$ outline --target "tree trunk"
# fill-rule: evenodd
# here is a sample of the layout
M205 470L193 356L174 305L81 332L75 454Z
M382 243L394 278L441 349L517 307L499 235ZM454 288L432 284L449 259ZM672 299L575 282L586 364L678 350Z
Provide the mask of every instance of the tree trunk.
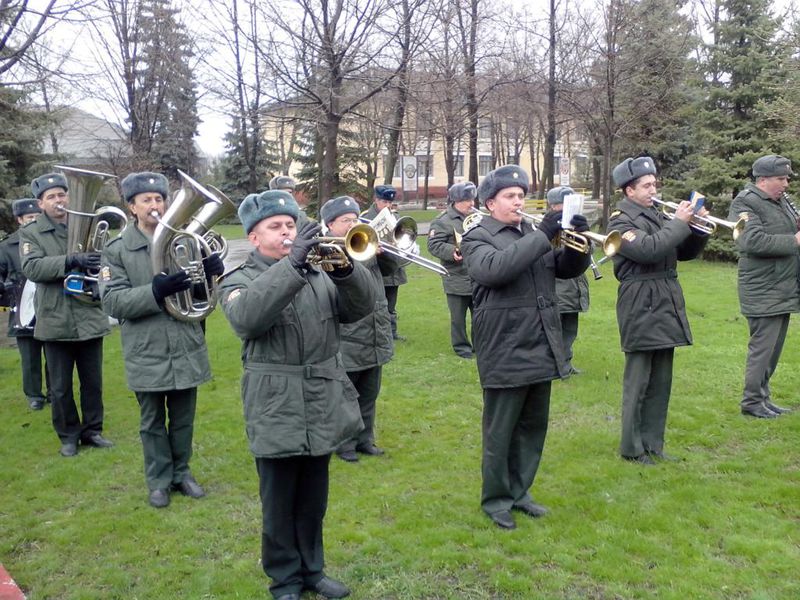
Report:
M338 135L341 119L337 114L328 113L323 128L323 135L322 144L324 149L322 161L320 165L320 183L319 187L318 200L321 206L324 202L333 197L335 192L338 191L339 178L338 169Z

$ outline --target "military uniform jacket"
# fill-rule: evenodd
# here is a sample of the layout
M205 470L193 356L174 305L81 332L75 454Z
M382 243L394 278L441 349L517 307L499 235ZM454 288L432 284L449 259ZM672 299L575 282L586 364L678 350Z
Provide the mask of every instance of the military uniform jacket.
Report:
M404 266L401 266L393 272L383 277L383 282L384 286L399 286L407 283L407 277ZM380 212L374 202L370 207L359 216L366 219L371 220L377 217Z
M474 308L472 333L481 385L485 388L511 388L555 379L569 375L562 338L561 325L555 292L555 278L573 278L585 270L589 263L589 256L563 247L554 251L545 234L533 230L528 223L522 222L521 230L485 216L462 240L462 249L472 282Z
M440 260L441 264L448 270L449 276L443 274L442 279L445 294L468 296L472 294L472 287L467 268L463 260L459 262L453 260L453 254L456 246L455 233L463 234L463 222L465 217L451 205L443 212L431 223L427 240L428 251Z
M36 338L45 341L84 341L107 335L110 330L109 322L99 303L88 303L69 296L64 293L63 282L66 275L67 226L52 221L44 212L38 218L20 229L21 263L24 276L36 283L35 306L36 321L34 334Z
M150 251L150 240L132 223L104 248L100 282L103 311L120 321L122 343L128 387L138 392L181 390L195 387L209 380L211 375L204 335L200 324L175 320L158 304L152 290L153 274Z
M20 262L20 254L19 231L15 231L0 243L0 287L6 282L14 283L14 287L7 289L8 295L5 299L7 305L14 309L9 313L8 328L8 337L31 337L34 333L34 327L21 327L15 326L15 311L20 309L16 302L26 281L22 272Z
M242 357L244 369L241 387L247 435L251 452L256 456L274 458L301 455L321 456L332 453L343 441L352 437L363 427L355 389L347 377L340 354L339 322L355 322L374 310L375 298L370 276L366 269L356 262L349 276L334 279L314 267L296 270L286 258L279 260L264 257L254 250L242 266L225 276L222 285L222 307L236 335L242 339Z
M390 274L398 268L398 259L385 255L379 255L371 259L360 263L368 270L375 297L374 311L354 323L341 323L341 345L340 350L346 371L358 371L385 364L391 360L394 349L388 305L384 291L383 274Z
M800 308L800 288L797 283L800 270L800 255L794 235L798 230L796 216L785 199L773 200L749 182L732 202L728 219L738 220L739 213L747 212L748 221L743 232L735 242L739 252L738 269L738 291L741 311L744 316L759 317L798 312Z
M669 219L656 209L639 206L626 198L619 202L609 221L608 231L617 230L622 234L622 246L613 259L615 275L619 282L616 310L622 350L626 352L657 350L692 344L692 336L685 310L685 302L676 269L678 260L689 260L699 256L709 237L695 232L685 223L677 219Z
M577 277L569 279L556 279L556 293L558 301L560 313L575 313L588 311L590 302L589 297L589 284L585 274L582 274Z

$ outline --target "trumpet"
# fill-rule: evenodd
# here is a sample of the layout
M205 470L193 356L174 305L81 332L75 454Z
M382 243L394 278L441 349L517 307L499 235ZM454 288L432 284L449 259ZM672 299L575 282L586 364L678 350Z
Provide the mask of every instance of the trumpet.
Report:
M621 245L622 240L621 235L618 231L614 230L605 235L600 234L589 231L579 233L570 229L562 229L559 236L558 241L561 245L585 254L590 254L592 250L592 243L598 244L605 255L610 257L615 255L618 251ZM526 213L521 210L515 211L523 217L531 220L534 225L539 225L545 216Z
M414 252L414 248L417 235L417 224L411 217L404 217L396 218L387 206L371 221L363 217L359 219L362 224L366 224L377 233L381 250L385 253L428 269L445 276L449 275L447 269L438 263L420 256Z
M379 239L375 230L368 225L363 223L353 226L344 237L319 236L314 239L319 242L317 246L311 249L307 257L307 263L318 266L328 272L335 268L348 267L351 263L351 259L360 262L368 260L376 255L379 247ZM282 242L283 246L291 246L294 241L287 239Z
M701 216L694 214L689 222L689 226L696 231L708 235L714 235L719 227L723 227L730 230L732 235L733 240L736 240L743 231L747 221L746 213L742 213L736 222L728 221L711 215ZM650 200L655 204L660 206L663 213L668 219L674 219L678 204L670 201L664 201L654 196Z

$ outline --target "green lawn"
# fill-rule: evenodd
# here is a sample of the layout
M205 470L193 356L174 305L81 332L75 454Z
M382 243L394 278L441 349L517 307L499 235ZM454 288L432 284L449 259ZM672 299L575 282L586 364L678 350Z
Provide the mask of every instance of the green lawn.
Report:
M481 392L474 363L457 358L449 348L447 311L438 276L413 266L399 296L400 332L408 338L386 369L378 411L378 442L388 454L353 465L334 459L326 532L327 571L351 585L354 599L680 599L695 598L790 599L800 597L800 494L798 490L800 413L767 421L747 420L737 411L747 339L747 324L738 313L734 267L700 262L679 267L696 345L678 349L666 450L684 460L649 469L621 461L617 455L622 365L614 309L616 286L609 264L602 280L591 282L592 310L582 318L574 363L585 373L554 385L549 436L533 495L552 512L538 521L519 516L517 531L501 531L479 509ZM180 599L267 598L267 580L259 568L260 520L256 472L246 446L239 396L239 345L218 310L209 321L208 335L214 380L201 388L196 422L194 472L209 494L200 502L176 496L168 509L158 511L147 506L138 435L138 408L124 381L117 331L105 341L106 434L118 444L111 450L85 450L75 459L61 459L47 412L30 413L18 392L16 350L0 349L2 443L0 447L0 559L31 599ZM776 404L798 407L798 330L793 321L781 366L771 385Z

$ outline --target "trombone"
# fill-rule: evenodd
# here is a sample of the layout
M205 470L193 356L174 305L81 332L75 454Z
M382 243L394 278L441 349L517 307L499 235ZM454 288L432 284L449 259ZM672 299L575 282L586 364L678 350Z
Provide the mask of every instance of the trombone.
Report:
M592 250L592 242L596 243L601 247L604 254L609 257L614 256L618 251L621 245L621 235L618 231L613 230L606 235L599 234L589 231L579 233L570 229L562 229L559 236L558 241L561 245L585 254L590 254ZM523 217L532 221L534 225L539 225L545 216L539 215L526 213L521 210L515 211Z
M317 236L318 245L311 249L307 257L307 263L318 266L328 272L336 268L346 267L350 265L352 260L362 262L370 259L376 255L379 247L379 240L376 231L368 225L362 223L352 227L344 237ZM283 246L291 246L294 241L287 239L283 241Z
M363 217L358 218L361 222L377 233L378 243L383 252L390 255L428 269L445 276L449 275L447 269L440 264L414 253L413 249L417 236L417 224L411 217L404 217L396 218L387 206L371 221Z
M691 228L701 233L708 235L712 235L716 233L719 226L731 230L733 240L736 240L743 231L747 221L746 213L743 213L736 222L729 221L709 215L701 216L694 214L689 222ZM674 219L678 204L670 201L664 201L656 197L651 197L651 201L655 204L661 207L663 214L670 219Z

